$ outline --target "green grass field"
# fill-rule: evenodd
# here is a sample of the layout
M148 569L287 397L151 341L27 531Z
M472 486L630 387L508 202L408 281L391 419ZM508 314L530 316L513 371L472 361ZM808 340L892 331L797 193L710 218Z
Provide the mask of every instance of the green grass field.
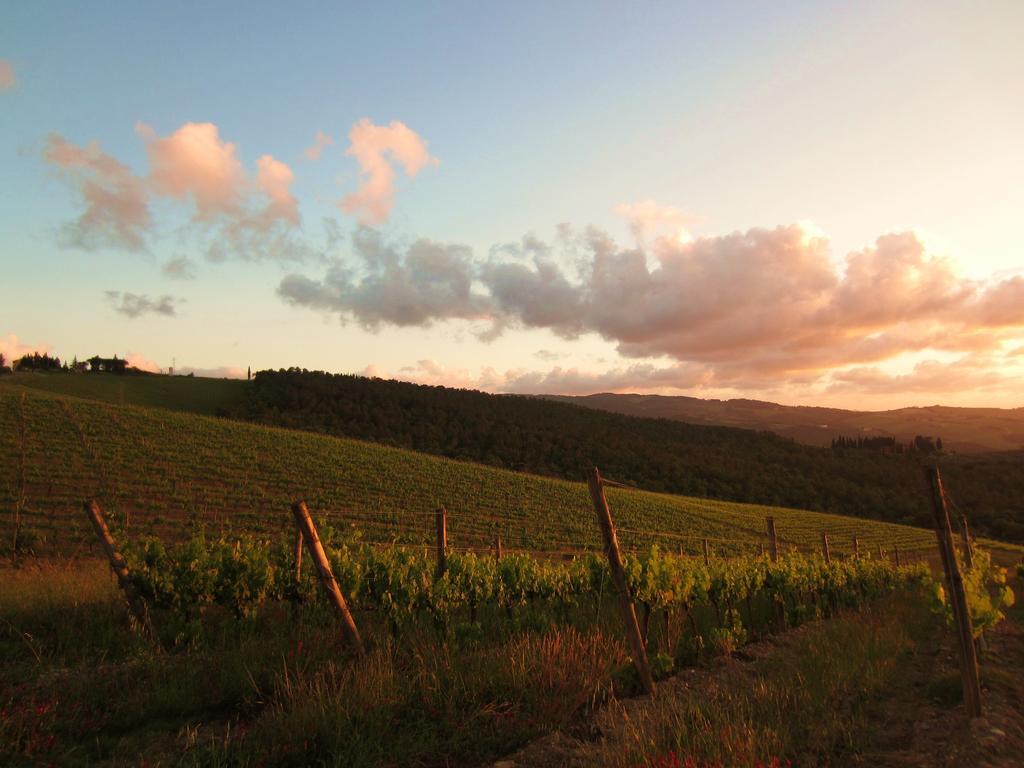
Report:
M10 378L0 385L0 525L5 545L13 539L13 522L21 498L24 525L40 552L71 553L92 545L92 535L81 509L82 500L94 497L129 536L148 534L176 538L188 532L191 524L205 525L210 531L276 533L290 528L289 504L304 497L317 519L335 526L355 525L371 541L433 542L434 511L440 503L448 508L449 543L454 547L489 547L498 535L507 549L562 551L598 548L598 534L585 485L502 470L372 444L152 408L92 401L19 386ZM699 551L706 536L716 553L752 552L764 541L765 516L774 515L783 542L808 548L820 547L820 533L828 532L834 552L850 551L855 534L863 547L933 548L934 535L926 530L841 516L610 488L609 497L625 548L644 547L656 541L674 550Z
M79 374L26 372L11 374L3 379L4 383L15 384L60 395L66 395L114 404L159 407L177 411L191 412L214 416L219 409L235 405L244 397L246 382L241 380L209 378L188 376L92 374Z

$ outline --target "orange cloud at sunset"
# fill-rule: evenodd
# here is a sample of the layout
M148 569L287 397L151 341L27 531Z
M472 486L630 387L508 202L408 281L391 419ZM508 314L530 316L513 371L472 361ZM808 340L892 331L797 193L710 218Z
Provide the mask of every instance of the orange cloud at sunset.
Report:
M151 200L164 197L184 203L190 214L190 224L181 231L197 240L210 259L221 259L233 256L251 260L265 258L302 259L310 247L293 234L300 224L299 202L291 190L295 175L287 164L266 153L258 158L255 180L249 177L237 155L235 144L221 140L217 126L211 123L186 123L167 137L158 137L152 127L139 122L135 130L145 143L149 162L148 176L136 176L127 166L101 150L95 141L81 148L58 134L50 134L42 156L77 192L85 209L78 219L61 227L62 244L90 250L108 246L138 251L147 250L147 240L152 234Z
M393 121L387 126L377 125L365 118L355 124L349 132L350 146L345 152L357 160L361 169L361 182L358 190L342 199L341 206L343 211L357 216L364 225L380 224L389 218L395 196L393 163L399 164L410 178L415 177L425 166L438 164L438 160L429 154L426 142L415 132L399 121Z
M239 209L244 193L245 176L241 162L237 159L235 143L221 141L217 126L210 123L186 123L166 138L157 137L153 128L140 122L135 129L145 142L150 165L150 182L156 194L179 199L191 198L194 202L197 218L209 219L223 213L234 213Z
M334 140L332 136L323 132L318 130L315 135L314 143L303 152L304 156L309 160L314 161L319 159L326 148L333 144Z
M299 223L298 201L291 193L290 188L294 180L294 174L288 166L269 155L259 157L257 183L269 200L269 204L260 216L266 221L283 220L295 226Z
M13 89L16 85L17 81L12 64L8 61L4 59L0 59L0 91Z
M38 344L34 345L21 343L18 336L9 332L6 336L0 336L0 353L5 359L7 365L27 354L38 353L50 353L52 347L48 344Z
M931 254L913 232L887 234L836 262L825 237L799 224L682 241L674 237L658 238L650 250L620 248L607 234L592 228L570 238L569 257L538 241L494 249L486 262L433 243L436 254L424 262L415 245L405 253L374 240L378 255L369 259L363 271L335 267L321 282L293 274L282 281L278 292L291 303L335 312L374 330L382 325L428 325L446 319L486 319L493 325L485 340L517 328L546 329L569 341L590 333L613 343L621 356L638 362L597 373L559 368L548 371L508 371L504 376L478 375L475 386L505 391L566 392L690 389L767 391L794 386L838 393L860 384L867 391L937 392L1002 383L1020 357L1011 353L1024 337L1024 278L986 280L964 278L949 259ZM421 365L398 372L404 378L465 383L473 376ZM912 371L898 369L907 355L917 359Z
M140 251L145 248L145 234L151 223L147 194L141 181L132 174L129 168L101 150L97 141L81 148L55 133L49 135L43 151L44 159L59 170L67 182L75 188L82 199L85 209L76 221L65 224L61 230L61 239L65 244L90 250L103 247L114 247Z

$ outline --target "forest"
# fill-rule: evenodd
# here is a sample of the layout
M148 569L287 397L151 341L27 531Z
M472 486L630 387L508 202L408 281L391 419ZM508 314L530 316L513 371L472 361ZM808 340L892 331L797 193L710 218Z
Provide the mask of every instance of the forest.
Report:
M1024 453L959 456L916 451L894 454L839 447L828 449L802 445L770 433L619 415L528 396L501 395L291 368L256 372L243 404L222 410L221 415L259 423L356 438L514 470L579 480L585 467L599 466L610 479L647 490L831 512L917 525L930 526L930 499L922 468L927 461L941 461L951 495L968 515L977 532L1012 541L1024 542Z

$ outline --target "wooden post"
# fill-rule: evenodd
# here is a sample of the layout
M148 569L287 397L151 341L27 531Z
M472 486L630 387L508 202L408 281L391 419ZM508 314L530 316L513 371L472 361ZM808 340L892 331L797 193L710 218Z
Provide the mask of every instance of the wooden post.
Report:
M301 529L296 530L294 561L295 565L295 571L294 575L296 584L301 583L301 575L302 557L304 542L304 538Z
M502 555L502 544L500 536L495 536L495 560L500 562Z
M894 545L894 559L896 567L901 567L901 560L900 553L898 545Z
M310 514L304 501L297 501L291 506L296 523L313 561L318 570L321 582L342 624L342 630L345 640L359 656L363 656L365 651L358 631L345 599L338 585Z
M968 524L967 517L961 514L960 523L960 531L962 542L962 555L965 567L968 569L973 569L973 552Z
M883 549L881 543L879 543L878 546L878 557L879 561L884 559L884 554Z
M826 563L831 563L831 558L829 545L829 541L827 533L823 532L821 535L823 556Z
M98 538L108 558L111 567L124 594L130 610L150 640L159 647L159 638L151 622L145 601L136 593L132 584L126 561L117 549L105 521L102 516L98 503L94 499L84 503L84 511L91 521Z
M677 553L680 558L684 556L684 547L682 542L679 542L677 546Z
M853 555L855 559L859 557L859 542L858 538L855 534L852 538Z
M704 564L709 566L710 562L710 551L708 539L704 537L703 542L703 550Z
M447 546L446 511L445 507L441 506L436 511L436 534L437 538L436 543L437 552L436 556L437 560L436 575L438 579L445 573L447 566Z
M604 541L605 549L613 579L618 590L625 623L626 634L641 684L645 693L654 694L653 677L649 666L645 645L641 635L635 609L623 567L616 533L598 469L594 467L588 475L588 486Z
M931 486L934 523L951 603L957 627L957 634L960 651L961 671L964 701L970 718L981 717L981 695L977 655L973 635L972 619L967 605L964 587L953 545L952 532L941 476L938 467L931 467L926 469Z
M774 517L768 517L766 520L768 537L769 539L769 547L771 559L774 562L778 560L778 541Z

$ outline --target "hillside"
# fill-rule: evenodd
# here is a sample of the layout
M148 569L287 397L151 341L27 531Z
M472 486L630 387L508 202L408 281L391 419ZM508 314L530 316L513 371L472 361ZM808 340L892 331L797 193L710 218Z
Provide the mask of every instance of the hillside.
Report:
M599 465L613 478L652 491L839 513L925 526L931 525L930 500L919 456L889 456L855 449L836 451L803 445L770 433L707 425L693 425L671 420L630 417L532 397L510 396L292 369L258 372L247 391L244 407L231 413L239 419L368 440L439 455L568 479L578 479L581 467ZM1024 453L941 457L952 494L969 512L976 529L999 538L1024 542Z
M44 551L73 552L92 544L92 534L80 509L82 499L95 496L127 535L155 534L179 538L193 524L237 532L280 532L290 528L289 503L305 497L319 518L335 526L354 524L370 539L426 543L433 541L433 511L439 503L449 507L449 537L453 546L489 546L500 535L506 547L557 550L598 547L598 535L584 484L503 470L363 442L156 409L96 402L0 384L0 535L9 542L18 498L24 498L24 524ZM822 530L831 533L835 551L849 550L853 534L867 547L932 547L933 535L926 530L819 513L616 489L608 493L627 549L659 541L667 547L699 551L703 536L711 539L716 552L754 551L762 541L766 515L775 515L783 541L817 548Z
M904 408L886 411L861 411L805 406L787 406L769 402L744 399L722 400L677 396L602 393L588 396L544 396L548 399L631 416L672 419L689 423L727 426L769 431L809 445L826 446L838 435L868 437L893 437L906 444L916 435L941 436L947 449L963 453L1024 450L1024 409L966 408L939 406Z
M153 375L119 375L103 373L69 374L65 373L21 372L6 375L0 381L63 395L68 395L115 404L158 407L207 415L215 415L237 405L244 398L246 382L241 380L183 376Z

